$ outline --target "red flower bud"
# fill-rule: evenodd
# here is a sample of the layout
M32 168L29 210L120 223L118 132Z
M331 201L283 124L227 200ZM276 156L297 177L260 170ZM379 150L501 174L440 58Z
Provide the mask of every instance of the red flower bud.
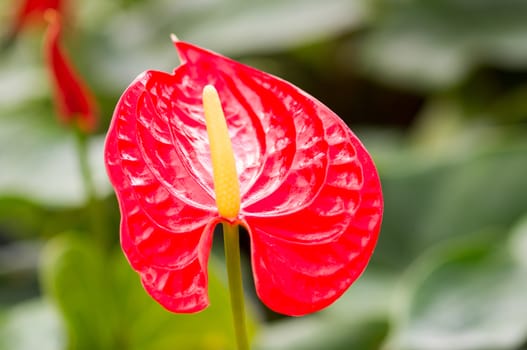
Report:
M69 124L73 122L77 124L81 130L87 133L95 131L97 123L97 108L95 100L90 91L75 70L69 59L60 45L59 39L61 34L62 26L60 16L54 11L50 11L46 13L46 18L49 23L44 44L44 52L48 69L50 73L54 90L54 100L57 107L57 112L62 121Z

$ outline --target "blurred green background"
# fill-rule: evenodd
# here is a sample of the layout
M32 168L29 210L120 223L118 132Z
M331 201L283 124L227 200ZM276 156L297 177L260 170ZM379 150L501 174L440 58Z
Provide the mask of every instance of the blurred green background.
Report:
M210 264L211 308L197 315L171 315L148 298L118 248L118 208L104 171L101 146L115 103L128 84L144 69L172 70L179 63L169 33L289 80L321 100L339 114L365 143L379 167L385 198L385 217L378 245L367 271L337 303L323 311L303 318L287 318L270 313L258 301L251 286L249 262L245 263L254 349L469 350L527 349L527 0L78 0L72 1L69 20L63 41L78 69L95 92L102 111L99 133L90 140L90 158L99 200L88 202L82 183L73 133L57 122L42 53L43 28L32 28L21 33L12 46L0 53L0 350L102 349L232 349L234 345L220 241L216 241ZM0 34L5 36L20 0L0 1ZM95 206L106 214L105 232L94 234L90 217ZM247 259L247 236L242 241Z

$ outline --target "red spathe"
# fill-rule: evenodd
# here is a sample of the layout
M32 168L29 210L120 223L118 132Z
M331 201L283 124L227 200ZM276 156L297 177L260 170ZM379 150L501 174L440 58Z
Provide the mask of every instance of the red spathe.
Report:
M277 312L289 315L302 315L320 310L335 301L363 272L373 252L380 228L383 206L382 194L377 171L366 149L341 119L321 103L290 83L180 40L175 44L183 63L171 74L154 71L144 72L127 88L116 107L106 142L105 157L109 177L115 188L121 208L121 243L129 262L139 274L148 293L167 309L176 312L197 312L207 307L207 264L214 226L223 220L218 214L215 204L209 148L201 98L203 87L211 83L217 90L222 102L234 150L241 193L241 210L235 221L248 229L252 247L252 262L257 294L266 305Z
M68 124L73 122L76 123L83 132L88 133L92 132L96 129L98 116L98 111L95 99L87 86L76 71L60 44L60 37L62 30L61 16L53 10L49 10L46 17L49 23L44 42L44 52L47 66L52 82L54 93L54 101L57 108L57 113L64 123Z

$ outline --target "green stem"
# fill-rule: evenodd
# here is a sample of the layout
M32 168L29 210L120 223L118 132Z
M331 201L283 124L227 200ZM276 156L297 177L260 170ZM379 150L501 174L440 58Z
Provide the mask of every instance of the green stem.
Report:
M230 293L231 306L233 317L236 339L239 350L249 350L249 345L246 327L245 315L244 298L242 280L242 276L240 260L239 231L238 225L231 225L228 223L223 223L224 245Z
M107 247L107 242L105 216L101 204L97 196L96 187L94 183L92 173L89 162L88 136L80 130L76 129L75 137L76 135L77 151L83 185L87 199L87 206L90 213L90 221L92 234L94 235L99 242L104 251Z

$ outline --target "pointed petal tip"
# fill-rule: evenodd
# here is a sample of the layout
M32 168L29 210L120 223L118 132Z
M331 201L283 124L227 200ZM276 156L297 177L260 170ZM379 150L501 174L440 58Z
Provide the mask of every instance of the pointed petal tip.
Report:
M184 54L181 50L181 48L179 44L182 42L174 33L171 33L170 36L172 42L175 47L181 64L183 64L186 62L186 58Z
M178 37L175 34L171 33L170 36L171 39L174 44L180 41Z

